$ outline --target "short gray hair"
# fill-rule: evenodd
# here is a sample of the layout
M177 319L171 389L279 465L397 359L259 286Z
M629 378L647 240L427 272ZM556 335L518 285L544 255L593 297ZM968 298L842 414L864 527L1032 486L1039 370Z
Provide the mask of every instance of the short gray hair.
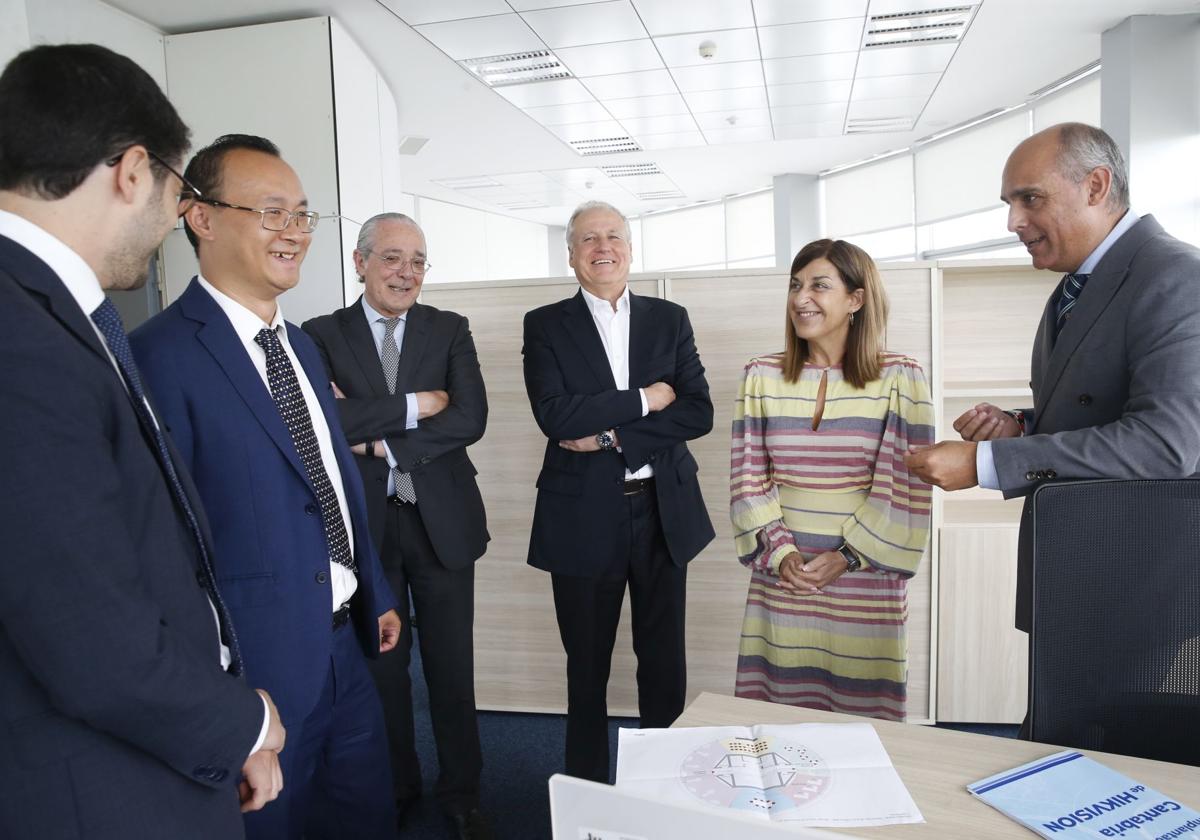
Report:
M631 231L628 219L621 211L607 202L596 200L590 200L584 202L576 207L569 219L565 231L565 237L567 248L571 251L575 223L578 217L584 213L595 210L602 210L611 212L619 216L624 224L627 240L631 240Z
M356 250L364 254L373 250L375 239L375 232L379 223L389 221L409 224L421 231L419 224L408 215L397 212L385 212L373 216L363 223L359 232L356 244Z
M1059 146L1058 153L1058 162L1061 174L1073 183L1080 183L1095 168L1106 168L1111 173L1111 185L1108 201L1109 209L1123 211L1129 208L1129 195L1128 176L1124 157L1117 143L1102 129L1083 123L1071 122L1057 125Z

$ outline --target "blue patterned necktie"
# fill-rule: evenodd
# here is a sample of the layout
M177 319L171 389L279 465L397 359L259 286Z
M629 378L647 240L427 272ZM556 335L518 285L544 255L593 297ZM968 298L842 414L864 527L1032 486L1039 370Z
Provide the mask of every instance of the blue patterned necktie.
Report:
M206 544L202 536L198 521L180 481L161 430L149 410L139 372L134 361L120 315L113 303L108 298L91 314L91 318L101 333L116 362L128 389L137 415L147 433L154 442L157 456L177 504L181 510L198 549L204 588L217 611L223 635L231 654L230 673L237 675L242 672L243 664L232 620L215 584L215 578Z
M336 493L326 471L310 415L294 369L275 331L264 327L255 337L255 342L265 351L268 383L271 395L287 427L309 479L317 493L330 557L332 561L355 572L355 564L350 549L345 525Z
M379 322L386 325L381 354L381 362L389 392L394 395L396 389L399 363L399 350L395 340L395 334L400 318L378 318ZM411 474L401 471L397 466L391 469L396 498L414 505L417 500Z
M1056 332L1060 332L1065 324L1070 319L1071 313L1091 274L1067 274L1063 280L1061 294L1058 303L1058 309L1056 319Z

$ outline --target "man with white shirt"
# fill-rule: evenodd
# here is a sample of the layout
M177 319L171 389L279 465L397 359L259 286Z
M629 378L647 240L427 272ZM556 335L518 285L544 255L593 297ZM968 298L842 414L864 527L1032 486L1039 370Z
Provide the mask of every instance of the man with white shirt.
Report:
M528 563L551 573L557 619L568 662L567 774L603 782L610 776L606 694L612 652L626 586L630 591L641 726L666 727L682 712L687 687L684 638L686 566L715 535L697 481L698 464L685 443L711 431L714 410L686 311L675 303L631 294L627 286L632 251L627 220L616 208L601 202L587 202L576 209L565 228L570 262L581 288L574 297L526 313L524 324L524 375L533 415L548 440L540 474Z
M184 171L196 195L185 216L188 235L198 255L200 272L178 300L131 335L132 348L161 414L195 480L214 527L216 583L234 618L250 679L271 688L291 737L281 763L288 783L275 807L245 819L249 838L380 838L395 832L382 709L364 658L393 648L401 629L395 600L371 545L362 492L317 349L298 328L285 322L277 297L295 285L318 218L309 208L299 179L268 139L228 134L199 152Z
M154 81L131 60L96 45L39 46L15 57L0 77L0 367L5 371L0 396L0 532L4 538L0 582L0 837L202 838L242 836L241 810L261 809L282 785L278 756L285 736L269 696L249 688L242 676L243 651L213 578L214 543L196 490L146 394L119 317L104 290L139 288L145 281L150 259L186 204L186 186L176 171L188 146L188 130Z
M964 442L945 442L911 453L905 461L923 479L950 491L978 485L1003 491L1005 497L1027 496L1019 540L1016 627L1029 631L1032 611L1032 492L1044 481L1083 479L1165 479L1195 476L1200 468L1200 250L1169 236L1152 216L1138 217L1130 208L1126 167L1118 145L1101 129L1073 122L1047 128L1017 145L1004 168L1001 197L1009 207L1008 226L1026 246L1035 267L1066 274L1047 303L1035 339L1032 357L1033 408L1007 411L983 402L953 421Z

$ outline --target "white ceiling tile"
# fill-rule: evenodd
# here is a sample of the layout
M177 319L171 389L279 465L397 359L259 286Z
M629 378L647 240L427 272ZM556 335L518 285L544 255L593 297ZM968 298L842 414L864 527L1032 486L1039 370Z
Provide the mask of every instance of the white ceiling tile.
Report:
M602 184L609 185L609 180L602 170L592 167L581 167L559 170L544 171L543 174L555 182L571 189L590 189Z
M773 108L772 113L773 123L777 128L781 126L809 123L832 122L841 123L845 116L847 108L847 102L838 102L812 105L789 106Z
M849 99L852 83L848 81L837 81L773 86L767 88L771 107L818 104L832 102L844 102Z
M849 119L878 119L894 117L916 117L924 107L927 101L925 97L918 98L903 98L868 100L851 102L849 110Z
M762 85L757 87L687 93L684 97L692 112L697 115L710 112L763 108L768 106L766 90Z
M551 206L573 203L577 200L576 194L560 186L555 185L550 187L527 189L522 190L521 194L527 198L534 199Z
M736 61L758 61L759 57L757 30L753 28L702 32L690 34L655 37L654 41L667 67L675 67L712 64ZM707 39L716 44L716 53L707 59L699 54L699 44Z
M634 118L688 113L688 105L678 93L664 95L621 99L604 100L602 103L611 115L618 120Z
M708 130L703 133L709 144L721 144L768 141L773 140L773 134L770 127L748 127L744 128L732 128Z
M575 78L534 83L502 86L495 89L498 94L520 108L527 108L594 101L592 94Z
M788 125L775 127L775 135L777 140L785 140L808 139L841 136L844 122L840 121Z
M949 63L955 52L957 44L933 44L911 47L884 47L863 49L856 72L858 78L893 75L905 75L936 72L942 72Z
M761 62L753 61L674 68L670 71L681 92L686 93L700 91L761 86L763 81Z
M628 133L618 122L609 120L594 122L555 126L548 129L565 141L570 142L600 138L621 137Z
M638 136L647 134L672 133L693 130L697 128L695 120L689 114L678 114L661 116L624 119L621 123L631 135Z
M721 0L717 2L697 2L693 0L633 0L638 12L651 35L657 35L752 27L755 23L750 0Z
M565 7L524 12L522 16L526 22L552 49L640 39L646 38L648 34L628 0L612 0L585 5Z
M659 150L707 145L704 136L698 131L650 135L636 138L644 150Z
M854 51L858 50L861 44L864 22L861 18L844 19L760 27L759 32L761 52L764 59Z
M542 172L523 172L490 176L496 181L502 184L515 187L520 191L542 188L554 184Z
M581 81L597 98L603 100L663 95L679 92L669 72L663 69L640 72L616 74L583 78Z
M857 17L861 19L865 16L868 4L867 0L753 0L755 14L758 26L767 26L801 22Z
M576 76L583 77L635 72L662 68L663 64L651 40L647 39L558 49L554 52L559 58Z
M505 0L441 0L437 3L430 3L425 0L379 0L382 4L394 12L410 27L428 23L511 13L512 9Z
M423 25L414 28L450 57L457 60L544 49L545 45L517 14L510 14Z
M948 3L943 0L871 0L868 11L870 15L881 15L905 12L917 12L944 8L951 5L965 5L970 6L979 5L979 1L962 3Z
M595 0L509 0L509 4L515 11L520 12L531 10L581 5L587 4L595 2ZM420 0L420 2L429 2L429 0Z
M771 118L770 111L765 108L759 109L709 113L696 115L695 119L701 130L707 132L714 129L720 129L762 127L771 125Z
M845 80L854 78L855 68L859 55L857 51L843 52L765 60L763 64L767 85L774 85L824 81Z
M524 109L526 113L543 125L550 126L587 122L599 122L612 119L612 115L598 103L594 101Z
M667 176L663 174L656 175L621 177L612 180L622 188L632 193L657 192L678 189L677 185Z
M905 97L930 97L942 76L939 72L926 74L862 78L855 81L851 97L852 101Z
M464 195L478 200L494 202L500 200L517 200L522 196L515 188L504 186L494 186L492 187L468 188L457 188L457 191Z

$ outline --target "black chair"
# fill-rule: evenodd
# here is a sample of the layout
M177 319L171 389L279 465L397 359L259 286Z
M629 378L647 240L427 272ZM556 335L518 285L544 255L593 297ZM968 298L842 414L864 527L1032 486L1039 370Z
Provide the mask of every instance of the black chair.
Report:
M1200 766L1200 480L1104 481L1046 484L1034 492L1034 598L1030 654L1030 732L1035 741Z

